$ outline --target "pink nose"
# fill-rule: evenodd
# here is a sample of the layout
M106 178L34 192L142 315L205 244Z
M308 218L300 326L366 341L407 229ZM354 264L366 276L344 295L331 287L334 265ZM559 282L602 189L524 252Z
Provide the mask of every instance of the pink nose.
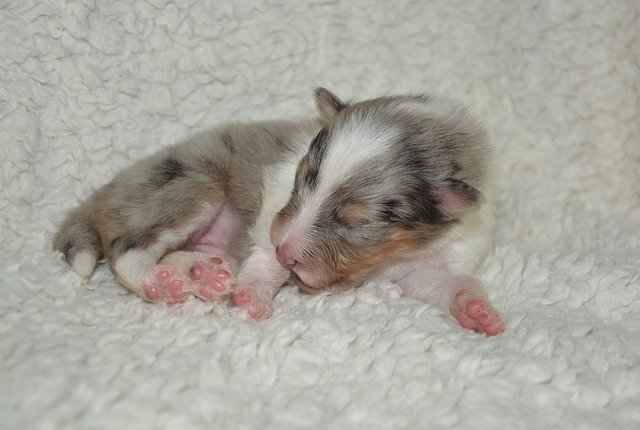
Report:
M281 245L283 246L276 246L276 256L279 263L285 267L287 267L291 268L295 266L296 262L297 261L287 254L286 249L286 245Z

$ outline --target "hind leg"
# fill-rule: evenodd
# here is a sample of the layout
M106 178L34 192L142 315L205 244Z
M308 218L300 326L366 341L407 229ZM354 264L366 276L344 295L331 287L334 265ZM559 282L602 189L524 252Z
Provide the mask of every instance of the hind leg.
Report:
M113 266L115 274L123 285L147 300L171 303L179 302L192 295L207 301L215 300L228 294L234 281L235 261L228 256L227 248L243 227L238 216L229 204L225 203L218 212L204 210L202 217L205 221L213 212L215 219L203 230L198 228L201 220L197 217L189 222L183 223L182 229L172 230L162 233L152 245L144 249L132 249L115 259ZM175 250L178 242L183 243L179 250ZM195 235L190 231L197 231Z
M145 299L152 301L162 301L172 303L184 300L190 294L194 294L194 288L198 296L203 288L196 289L197 279L191 279L189 271L193 268L192 275L196 278L203 273L205 266L209 269L211 264L207 259L220 258L215 254L199 252L173 251L186 245L194 235L199 235L202 230L215 223L218 213L212 205L202 205L200 213L190 218L176 218L174 224L183 224L178 227L160 231L149 237L152 233L148 231L139 234L135 237L144 239L120 253L117 247L122 240L116 237L110 260L114 274L121 285ZM229 273L225 264L221 261L217 266Z
M215 264L206 259L222 256L179 253L174 252L188 250L203 236L216 237L205 251L224 250L241 225L238 216L226 201L224 189L224 168L211 159L203 157L209 153L194 143L187 146L180 146L164 152L129 168L95 196L92 223L100 238L101 246L120 284L147 300L173 302L182 300L190 294L211 300L223 292L208 278L194 279L200 276L221 276L230 272L224 263ZM193 278L188 273L193 265ZM223 284L227 287L229 281L225 280Z

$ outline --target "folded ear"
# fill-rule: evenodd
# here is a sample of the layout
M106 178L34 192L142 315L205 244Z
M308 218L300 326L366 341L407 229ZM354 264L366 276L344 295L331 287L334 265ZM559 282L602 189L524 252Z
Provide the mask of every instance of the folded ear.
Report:
M319 87L314 90L314 99L319 112L323 121L328 122L334 118L336 114L346 107L347 105L331 92L325 88Z
M437 191L435 199L436 206L441 215L448 220L456 219L465 214L478 209L484 201L482 194L475 188L464 182L456 180L448 180L446 184Z

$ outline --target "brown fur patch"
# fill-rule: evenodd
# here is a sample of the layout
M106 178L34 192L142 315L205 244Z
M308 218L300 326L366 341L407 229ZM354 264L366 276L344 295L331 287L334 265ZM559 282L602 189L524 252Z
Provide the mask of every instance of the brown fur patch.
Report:
M350 286L361 281L373 268L383 266L396 259L409 254L423 246L423 241L417 240L419 236L414 231L403 229L397 229L394 233L389 241L379 246L368 249L351 259L342 271L338 273L340 281L340 283L346 283Z
M362 202L348 202L338 206L334 215L337 221L342 224L351 225L355 225L365 223L371 219L371 208L369 204Z

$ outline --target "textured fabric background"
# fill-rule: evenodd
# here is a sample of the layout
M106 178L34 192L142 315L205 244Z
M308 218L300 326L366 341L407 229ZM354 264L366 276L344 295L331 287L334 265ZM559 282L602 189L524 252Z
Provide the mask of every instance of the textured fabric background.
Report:
M0 282L0 420L7 429L100 428L265 428L636 428L640 427L640 7L638 1L363 1L47 0L0 0L1 265ZM451 318L425 304L402 298L394 285L370 285L338 295L303 296L289 286L277 296L274 318L255 323L237 310L192 299L174 307L148 304L117 287L106 267L100 267L89 284L83 284L50 248L52 234L66 212L125 166L193 132L225 121L293 117L313 114L311 91L317 85L325 85L341 96L359 98L400 91L435 92L463 100L485 119L497 149L501 207L494 251L479 273L509 325L505 334L490 339L461 329Z

